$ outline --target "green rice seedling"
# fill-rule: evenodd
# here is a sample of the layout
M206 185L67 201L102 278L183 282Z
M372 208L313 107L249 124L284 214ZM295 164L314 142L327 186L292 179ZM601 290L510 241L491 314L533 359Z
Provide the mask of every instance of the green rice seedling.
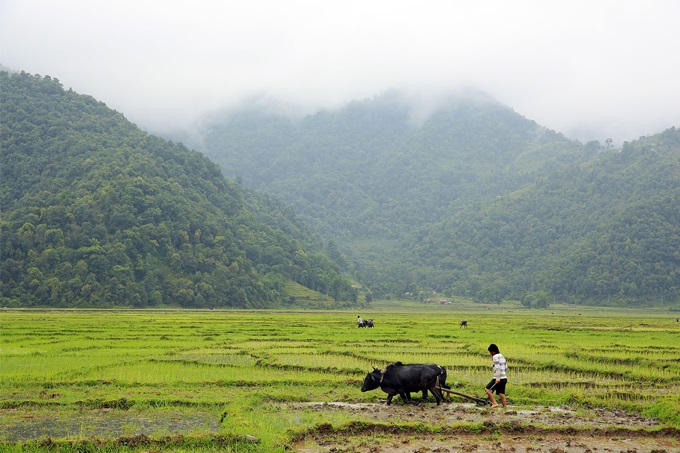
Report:
M0 333L0 416L7 449L20 442L30 451L35 440L50 437L53 441L96 436L108 441L121 436L146 435L153 441L182 434L189 442L172 446L172 451L211 451L209 443L200 439L221 436L238 440L226 442L225 451L281 451L287 440L324 422L336 427L372 422L369 407L381 407L382 392L359 392L366 371L397 361L408 363L436 363L447 367L449 384L466 393L480 396L491 375L490 359L486 348L490 342L498 343L509 364L508 398L513 406L533 408L563 406L589 413L592 408L625 410L657 417L667 426L680 428L680 404L674 389L680 375L677 340L680 326L666 321L663 313L625 310L583 309L583 316L574 316L572 308L560 307L549 313L515 309L512 305L449 307L379 302L361 314L377 323L374 329L356 329L354 311L162 311L3 311ZM238 441L245 434L260 439L256 446ZM433 433L444 428L435 422L426 428ZM468 319L469 329L459 329L459 319ZM137 450L162 448L145 444ZM394 420L397 427L409 420Z

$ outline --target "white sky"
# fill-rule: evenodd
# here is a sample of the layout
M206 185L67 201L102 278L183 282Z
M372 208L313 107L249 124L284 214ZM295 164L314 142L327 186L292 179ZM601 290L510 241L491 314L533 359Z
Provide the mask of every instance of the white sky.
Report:
M442 1L366 0L214 0L0 0L0 63L10 68L58 78L67 88L96 97L144 128L160 131L186 126L208 110L232 107L253 96L265 96L293 104L309 111L375 95L396 87L431 99L462 87L483 90L530 119L581 141L611 138L617 143L680 126L680 0L446 0Z

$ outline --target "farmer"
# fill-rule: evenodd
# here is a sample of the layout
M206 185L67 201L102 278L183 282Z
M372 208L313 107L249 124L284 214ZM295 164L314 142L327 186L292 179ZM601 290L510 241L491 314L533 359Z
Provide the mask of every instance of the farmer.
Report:
M364 322L360 316L361 315L358 315L357 320L358 327L362 327L364 326Z
M486 385L485 390L489 397L492 403L492 408L499 406L493 395L494 390L500 398L503 408L507 408L507 404L506 400L505 391L507 380L506 372L507 368L506 360L504 356L500 354L498 346L496 344L492 344L487 348L492 357L494 378Z

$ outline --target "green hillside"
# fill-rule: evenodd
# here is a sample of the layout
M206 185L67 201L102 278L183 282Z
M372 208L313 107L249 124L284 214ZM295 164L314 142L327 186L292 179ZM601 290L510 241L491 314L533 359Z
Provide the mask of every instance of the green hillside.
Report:
M77 307L176 305L190 307L272 307L295 302L284 289L291 280L338 301L353 304L357 296L349 280L341 276L338 266L314 245L315 240L299 220L277 200L246 190L236 183L224 179L218 167L202 155L178 144L149 135L97 100L63 88L56 78L1 72L0 77L2 100L0 114L1 171L0 186L1 223L0 306Z
M296 207L303 219L320 233L344 241L363 239L397 239L413 228L477 206L495 198L498 194L517 189L534 177L563 162L581 161L585 157L582 145L544 128L505 107L478 96L452 100L421 124L414 117L415 113L399 93L390 92L373 99L354 102L339 111L324 111L297 120L260 109L245 110L213 118L208 124L197 147L220 165L225 175L241 178L246 185L275 194Z
M423 277L432 286L451 288L455 293L469 294L488 301L501 297L523 298L535 292L546 291L554 298L580 303L653 304L677 299L680 292L680 145L680 131L670 129L663 133L625 145L621 152L603 153L587 165L575 165L541 180L522 191L502 198L465 218L449 219L420 230L423 240L412 244L406 256L412 265L424 267Z
M323 236L333 239L351 261L355 275L377 295L430 294L431 290L490 302L512 297L530 305L541 305L557 299L580 303L654 304L679 298L680 288L678 277L678 186L679 182L677 130L627 143L621 151L593 142L584 145L545 128L478 94L452 98L424 119L397 93L392 93L353 103L338 111L324 111L297 120L256 107L213 117L200 134L201 149L221 166L223 173L243 179L243 184L275 194L298 209L303 219Z

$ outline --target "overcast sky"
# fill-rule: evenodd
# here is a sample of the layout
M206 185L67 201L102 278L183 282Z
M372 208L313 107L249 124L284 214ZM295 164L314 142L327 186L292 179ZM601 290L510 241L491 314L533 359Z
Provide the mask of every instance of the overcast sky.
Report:
M58 78L66 88L96 97L141 126L158 132L188 125L206 111L235 106L254 95L272 98L312 111L324 107L336 107L349 100L371 97L388 89L402 89L431 99L462 87L481 89L526 117L581 141L611 138L617 143L680 126L680 1L672 0L548 0L447 0L443 1L361 0L241 0L237 1L113 0L0 0L0 63L10 68Z

